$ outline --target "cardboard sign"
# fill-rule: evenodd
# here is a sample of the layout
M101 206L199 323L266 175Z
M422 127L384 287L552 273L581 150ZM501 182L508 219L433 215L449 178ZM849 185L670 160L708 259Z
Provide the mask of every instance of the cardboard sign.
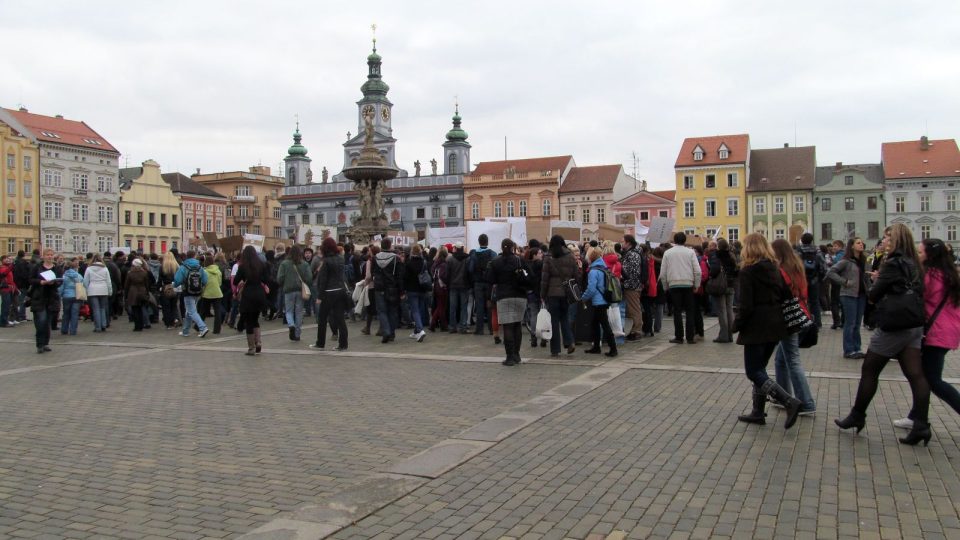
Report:
M249 233L243 235L243 247L250 245L254 246L258 252L262 252L264 247L265 237L262 235L251 234Z
M405 247L411 246L418 241L418 236L416 232L404 231L397 231L395 232L391 232L387 237L392 241L394 246Z
M598 228L598 240L604 241L607 240L614 242L621 242L624 235L624 228L601 223Z
M324 239L331 236L336 238L336 231L332 226L312 225L300 225L297 230L296 239L298 244L315 248L319 247Z
M551 232L550 222L543 220L528 220L526 223L526 231L528 240L528 244L531 239L536 239L545 245L549 243Z
M647 241L648 234L649 228L641 224L635 224L635 232L633 233L638 243L641 244Z
M425 232L425 241L427 246L432 247L438 247L448 243L453 244L457 242L465 242L466 236L466 227L447 227L433 228L428 226Z
M800 238L805 231L803 225L794 225L789 228L789 241L792 246L800 245Z
M243 248L244 237L237 235L234 236L226 237L218 239L219 245L224 252L231 253L239 251Z
M687 235L685 244L684 245L688 247L693 247L702 246L703 242L708 240L706 238L699 235Z
M657 216L651 220L647 234L647 240L651 242L663 243L672 242L674 233L675 221L673 218L666 218Z
M131 248L130 247L122 246L114 246L109 249L110 253L114 254L118 252L119 251L124 253L124 254L129 256L131 252Z
M217 234L212 232L202 232L202 236L204 241L207 246L212 246L219 245Z

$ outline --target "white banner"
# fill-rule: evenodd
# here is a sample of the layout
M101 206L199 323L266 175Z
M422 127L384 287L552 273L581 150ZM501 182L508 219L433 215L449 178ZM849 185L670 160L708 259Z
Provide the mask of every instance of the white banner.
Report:
M463 242L466 246L466 227L449 227L433 228L428 226L425 232L425 237L426 245L430 247L438 247L448 243L453 244L457 242Z
M635 230L634 235L636 240L638 244L644 243L647 239L650 228L638 223L634 226Z
M498 253L503 239L511 237L511 224L506 222L482 221L466 221L466 247L467 251L479 248L478 238L480 234L486 234L489 242L487 246Z
M505 222L510 224L510 229L509 236L514 242L520 246L526 246L528 240L527 236L526 217L488 218L490 217L484 219L489 222ZM490 247L499 252L499 242L495 247L491 240Z

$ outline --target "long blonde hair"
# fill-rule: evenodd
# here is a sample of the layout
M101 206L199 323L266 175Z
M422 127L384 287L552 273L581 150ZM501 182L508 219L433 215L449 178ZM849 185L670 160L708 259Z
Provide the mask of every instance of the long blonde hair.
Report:
M761 260L765 259L777 264L777 260L767 239L761 233L750 233L743 239L741 269L754 264Z
M173 253L168 251L168 252L164 254L161 268L163 274L170 276L175 275L179 269L179 264L176 259Z
M890 252L898 251L905 257L912 259L919 269L919 259L912 233L910 229L905 225L901 223L895 223L886 228L884 232L889 234L890 238Z

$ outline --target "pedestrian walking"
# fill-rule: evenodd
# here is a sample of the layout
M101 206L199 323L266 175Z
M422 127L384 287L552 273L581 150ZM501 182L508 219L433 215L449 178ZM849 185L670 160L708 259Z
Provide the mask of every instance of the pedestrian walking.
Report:
M239 299L239 318L237 326L245 331L248 348L246 355L251 356L258 354L262 351L261 331L259 321L260 314L267 308L268 298L268 287L262 280L267 277L267 270L264 263L253 246L249 245L242 250L237 270L233 277Z
M133 318L134 326L133 332L141 332L149 321L148 307L149 305L148 298L150 287L150 278L148 272L144 267L143 259L135 257L124 281L124 289L125 307Z
M464 244L458 241L453 246L453 250L447 258L446 263L449 287L450 333L457 333L466 334L469 323L469 302L472 285L467 268L468 255L464 250Z
M311 347L323 350L325 346L327 326L330 326L338 342L335 351L342 351L348 349L348 330L345 320L345 311L348 305L348 293L346 281L346 263L334 239L327 237L321 244L322 263L318 267L316 286L318 296L315 302L318 315L317 336L316 341Z
M646 332L642 329L647 328L649 315L644 314L643 297L646 291L649 273L649 266L646 258L634 235L626 234L623 238L623 250L621 258L624 303L626 304L626 316L632 320L632 326L630 331L626 336L626 341L633 341L640 338Z
M737 417L740 421L762 425L766 423L765 405L768 398L783 405L787 413L784 428L788 429L795 424L802 404L767 375L766 369L770 358L780 341L789 336L782 310L781 303L789 293L778 267L775 256L768 241L760 233L751 233L743 240L742 261L738 279L740 301L734 324L734 331L738 332L737 343L743 346L745 373L753 385L752 396L752 408L751 413Z
M0 328L6 328L16 326L10 322L16 319L15 299L18 294L14 273L15 269L14 265L13 258L9 256L4 256L0 265Z
M60 301L58 293L61 276L56 274L55 265L55 250L46 247L43 251L42 260L31 270L30 285L30 306L33 316L35 331L35 340L38 355L52 350L49 346L51 329L50 318L55 316Z
M494 299L497 305L498 323L503 332L503 341L506 357L502 364L508 366L521 364L520 352L522 340L522 323L527 301L526 297L529 286L529 268L516 252L516 244L508 238L502 241L500 255L492 259L487 269L483 282L491 285L496 291Z
M181 287L185 313L181 333L183 337L189 337L191 325L196 325L199 331L198 337L204 338L210 330L199 315L197 308L198 303L208 279L207 273L195 257L196 253L191 249L175 275L174 283L176 287Z
M380 325L382 337L381 342L385 343L395 340L395 333L400 325L400 304L403 293L403 264L398 257L392 250L393 246L392 242L388 237L381 240L380 250L373 259L372 270L373 281L375 289L376 309Z
M583 293L582 302L591 307L592 348L584 352L591 354L598 354L602 352L601 339L606 340L610 350L604 354L609 357L614 357L618 355L616 340L609 323L607 312L608 304L605 294L608 279L617 279L608 270L603 258L602 250L597 247L590 247L587 253L589 268L587 283Z
M283 303L285 319L288 327L289 341L300 341L304 312L303 285L311 283L312 277L309 265L304 259L301 248L295 245L288 250L284 259L280 262L276 278L278 286L283 297Z
M402 278L404 290L414 328L409 338L422 343L426 335L424 327L423 315L426 289L421 280L421 273L425 272L429 276L429 268L423 256L423 248L418 244L414 244L410 250L410 256L406 259ZM432 287L432 278L430 278L430 287Z
M734 288L739 272L738 266L726 239L720 238L717 242L717 248L708 259L709 277L706 288L711 297L718 316L719 334L713 341L717 343L732 343L733 339L732 329L734 318L733 306L734 294Z
M839 297L843 312L843 357L850 359L860 359L865 356L861 351L861 340L860 327L862 323L867 299L867 292L870 287L868 278L865 269L864 241L856 237L849 240L843 257L827 272L827 279L840 286Z
M684 245L687 239L685 233L679 232L674 235L674 241L676 245L665 251L662 259L660 279L668 290L672 300L675 337L669 342L679 344L683 343L686 335L686 343L691 344L695 343L697 309L694 296L694 290L700 286L701 278L701 268L695 251Z
M198 311L204 321L208 313L213 316L214 320L213 334L220 334L223 317L223 309L222 304L223 292L222 288L223 276L220 266L214 261L214 257L208 254L204 256L203 265L208 277L206 284L204 286L198 306Z
M902 372L910 385L913 398L912 416L913 424L911 431L906 437L899 439L902 444L915 445L922 441L927 445L932 435L928 420L930 386L923 373L921 346L925 313L921 315L914 321L900 304L910 296L920 294L923 286L920 263L911 232L906 225L897 223L884 230L883 245L886 255L878 273L873 275L874 282L867 293L869 300L879 306L879 326L872 335L861 369L861 377L852 409L846 418L834 420L841 429L855 428L858 434L865 426L866 412L878 388L879 377L890 358L897 358ZM895 310L884 304L885 301L901 307Z
M109 271L103 262L102 256L97 252L92 258L83 275L83 283L87 291L87 296L94 325L94 332L104 332L108 324L109 305L114 292L111 277Z
M572 325L568 315L568 306L580 303L580 297L573 297L575 291L582 291L579 282L580 271L574 256L566 246L563 237L559 235L553 235L549 241L548 254L544 257L540 289L541 300L551 316L552 336L550 342L551 357L558 357L563 346L569 355L576 350Z
M73 257L67 262L59 288L59 293L62 303L62 312L61 335L77 335L80 308L84 301L77 298L77 284L82 285L83 279L78 271L79 265L79 258Z
M792 333L780 341L775 354L775 379L782 388L796 397L802 403L799 416L811 415L815 413L816 405L801 363L799 344L800 333ZM782 276L791 293L798 299L801 308L810 317L809 298L805 268L803 263L795 251L785 239L777 239L772 244L772 248L779 264Z
M175 278L179 270L180 266L175 256L172 252L167 252L163 257L158 279L159 299L162 321L166 329L169 330L177 326L180 320L179 293L175 284Z

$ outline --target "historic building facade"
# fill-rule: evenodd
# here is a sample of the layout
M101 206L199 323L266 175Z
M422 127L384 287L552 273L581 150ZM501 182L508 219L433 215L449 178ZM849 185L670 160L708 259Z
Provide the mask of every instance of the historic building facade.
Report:
M463 179L470 169L470 145L467 141L468 136L461 126L462 119L456 107L452 125L442 146L442 162L432 159L426 172L419 161L415 163L413 176L396 165L396 142L392 129L392 104L386 96L389 88L381 76L382 57L374 50L368 58L368 78L361 88L363 96L357 103L357 135L349 136L344 145L344 168L352 165L364 144L363 119L365 114L373 114L374 144L389 166L399 168L398 177L387 182L384 208L392 230L416 231L422 239L427 227L458 226L463 222ZM348 240L348 231L359 212L357 196L352 183L339 172L331 177L323 167L320 182L315 182L298 127L294 134L294 142L284 160L287 176L282 198L282 232L285 237L293 237L299 225L321 225L335 228L339 240Z
M814 189L814 211L812 232L818 244L825 244L837 240L845 240L852 236L860 236L871 249L880 239L886 223L886 210L883 169L880 164L844 164L839 162L834 166L816 167L816 185Z
M560 219L568 221L578 221L582 223L582 237L586 239L599 239L601 223L618 227L612 206L614 202L620 200L637 191L639 187L637 180L625 173L622 165L603 165L599 166L573 167L567 175L559 189L560 211Z
M273 249L275 243L287 240L281 226L281 208L279 199L285 183L285 177L272 176L270 167L260 165L250 167L247 172L238 171L203 174L198 173L191 176L192 180L227 198L224 217L224 236L252 234L265 236L265 249ZM201 236L206 227L206 216L200 224L193 222L189 229L184 219L184 236L191 237ZM185 210L188 215L192 212ZM216 227L214 214L214 228Z
M490 217L524 217L528 220L548 221L561 219L559 194L561 185L575 166L573 156L563 156L484 162L479 163L474 171L465 178L463 196L467 220L480 220Z
M957 201L960 196L960 152L954 139L931 140L924 136L918 140L882 143L881 154L886 192L885 197L887 217L891 223L902 223L910 226L916 240L937 237L951 244L956 251L960 246L960 212Z
M648 227L652 219L656 217L669 218L674 218L676 202L675 198L676 194L675 190L653 191L647 191L645 180L641 184L641 190L613 203L612 208L616 225L626 227L634 227L638 224Z
M746 229L746 185L749 177L750 151L749 134L688 138L684 140L675 164L676 186L676 228L690 234L697 234L711 237L722 236L732 241L742 238Z
M225 236L225 219L227 202L228 198L194 181L181 173L167 173L161 175L163 180L170 186L170 190L179 199L182 216L180 221L182 240L181 252L192 248L209 247L203 236L203 232L213 232L219 237ZM187 220L190 220L191 228L187 230Z
M23 108L18 110L0 109L0 120L26 135L40 147L38 190L40 206L40 243L66 255L83 255L91 251L103 252L118 244L118 223L117 216L119 196L118 161L120 154L109 142L84 122L35 114Z
M156 161L148 160L138 167L120 169L119 235L122 246L147 254L156 254L160 255L180 246L182 237L180 228L181 210L179 201L165 181L161 178L160 166Z
M747 187L749 232L759 232L771 240L780 239L789 239L789 230L792 225L802 226L804 231L812 229L813 189L815 185L816 167L815 147L790 147L785 144L783 148L752 150L750 155L749 180Z
M0 120L0 152L2 156L0 163L0 178L4 183L0 201L3 211L3 220L0 224L0 254L16 254L20 249L29 253L34 247L39 245L39 197L37 191L39 175L39 148L31 138Z

